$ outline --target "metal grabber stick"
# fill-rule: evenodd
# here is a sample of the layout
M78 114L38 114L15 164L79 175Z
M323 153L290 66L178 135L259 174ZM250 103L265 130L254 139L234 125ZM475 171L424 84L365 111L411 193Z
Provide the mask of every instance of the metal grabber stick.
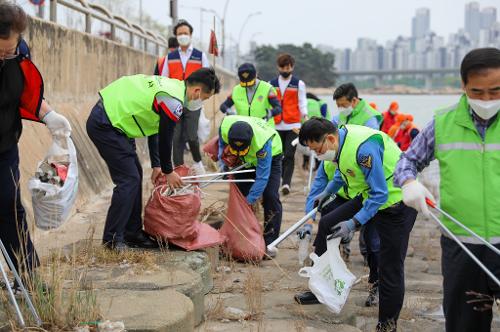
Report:
M231 169L229 172L233 172L238 171L250 165L250 163L245 163L243 164L238 166ZM200 190L201 189L206 187L211 184L209 183L204 183L199 186ZM223 175L219 175L215 177L211 180L216 180L221 179L225 176Z
M454 223L465 230L466 231L485 245L493 251L498 255L500 255L500 249L497 248L483 238L466 226L464 225L455 218L440 208L433 202L430 199L426 198L426 204L435 209L448 218Z
M435 214L429 211L430 215L434 220L443 230L449 236L464 250L467 254L492 280L500 287L500 282L496 276L473 254L451 231L447 228ZM435 204L431 201L426 200L428 205L435 208ZM430 205L429 202L434 205L434 206Z
M286 231L270 244L266 247L269 251L273 250L279 243L283 242L283 241L300 227L304 224L317 212L317 208L315 208L312 210L307 214L288 229ZM332 202L334 198L334 196L332 196L328 201L323 204L326 205Z
M22 294L32 314L35 319L37 326L41 326L42 322L37 312L25 287L5 247L3 243L0 238L0 249L5 258L5 259L15 278L20 288L21 288ZM10 299L18 317L19 323L23 329L25 326L25 322L22 314L11 287L5 270L2 263L0 263L0 271L5 282Z

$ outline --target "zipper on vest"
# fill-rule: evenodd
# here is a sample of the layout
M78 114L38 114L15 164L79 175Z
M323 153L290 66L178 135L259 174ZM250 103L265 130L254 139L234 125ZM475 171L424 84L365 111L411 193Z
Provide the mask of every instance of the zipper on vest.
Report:
M135 116L136 115L132 115L133 120L134 120L141 132L144 137L146 136L143 130Z

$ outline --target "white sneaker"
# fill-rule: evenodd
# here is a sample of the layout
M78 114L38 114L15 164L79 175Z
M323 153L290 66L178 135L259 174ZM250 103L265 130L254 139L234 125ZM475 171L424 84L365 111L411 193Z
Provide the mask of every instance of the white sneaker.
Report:
M202 161L201 161L194 164L193 163L192 169L193 175L201 175L206 174L206 172L203 164Z
M290 192L290 186L287 184L286 184L282 186L281 190L283 195L285 196L289 194Z

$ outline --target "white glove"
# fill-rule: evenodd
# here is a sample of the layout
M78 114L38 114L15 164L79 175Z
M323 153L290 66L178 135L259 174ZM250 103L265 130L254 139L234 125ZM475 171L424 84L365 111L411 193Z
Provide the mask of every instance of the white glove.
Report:
M47 126L47 127L53 136L64 136L69 137L71 133L71 126L68 120L62 115L53 110L46 114L42 120Z
M430 215L425 199L428 198L434 202L436 201L433 196L428 189L416 180L413 181L409 182L402 186L403 201L406 205L415 209L419 212L423 213L425 217L429 217Z

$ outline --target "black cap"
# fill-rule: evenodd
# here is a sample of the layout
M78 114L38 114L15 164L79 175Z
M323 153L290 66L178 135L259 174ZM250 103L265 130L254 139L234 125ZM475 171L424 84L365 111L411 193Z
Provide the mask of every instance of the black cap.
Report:
M256 69L254 65L250 63L243 63L238 69L238 75L241 83L242 82L249 82L255 79L256 77Z
M234 150L238 151L242 151L249 147L251 143L253 136L253 131L251 126L246 122L242 121L238 121L233 124L229 130L228 134L228 138L229 144Z

